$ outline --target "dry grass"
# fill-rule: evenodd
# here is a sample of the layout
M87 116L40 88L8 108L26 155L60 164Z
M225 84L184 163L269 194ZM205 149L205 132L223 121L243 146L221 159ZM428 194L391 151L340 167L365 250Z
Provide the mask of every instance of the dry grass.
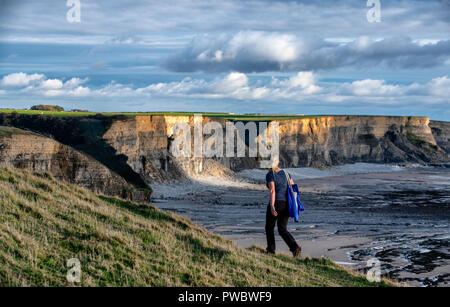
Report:
M260 248L242 249L230 241L208 232L189 221L174 214L162 212L151 206L140 206L131 202L99 195L73 185L57 181L48 175L34 175L22 170L0 168L0 286L68 286L66 261L72 257L81 260L82 276L80 285L85 286L384 286L392 284L385 281L379 284L368 283L365 278L324 259L311 259L295 260L283 255L266 255Z

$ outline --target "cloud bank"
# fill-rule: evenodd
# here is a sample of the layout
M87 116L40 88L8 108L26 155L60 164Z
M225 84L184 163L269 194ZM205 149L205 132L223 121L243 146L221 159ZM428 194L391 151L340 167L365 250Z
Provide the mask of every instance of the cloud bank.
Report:
M424 104L438 103L450 106L450 78L446 76L435 78L425 83L413 83L408 85L390 84L384 80L367 79L341 83L322 83L314 72L302 71L285 78L273 78L269 81L258 79L250 79L246 74L239 72L233 72L208 81L201 79L184 78L182 81L153 83L143 87L139 87L113 82L98 88L92 88L87 85L88 79L72 78L67 80L51 79L39 74L15 73L3 76L0 82L0 94L5 95L12 94L27 95L37 97L78 97L126 99L172 98L191 99L217 100L224 99L257 102L261 101L280 102L284 101L326 103L358 102L360 104L371 104L384 105L401 104L408 100L411 104L415 101Z
M324 0L320 1L302 0L225 0L221 1L199 0L189 0L153 1L144 0L124 1L90 1L82 0L81 23L76 25L66 22L67 5L66 1L42 0L1 0L0 5L0 16L3 21L0 25L0 32L19 40L27 38L44 39L55 39L58 43L65 39L82 43L95 37L103 37L109 39L115 36L125 37L130 34L148 36L155 40L154 35L160 37L163 32L166 37L186 35L190 38L193 33L207 33L234 32L246 29L252 29L264 31L293 32L331 37L356 37L373 33L379 36L400 36L404 35L434 38L448 38L448 29L450 22L449 0L404 0L392 1L382 0L382 22L375 24L367 22L366 15L369 8L366 0ZM126 38L118 40L125 44L134 41Z
M431 68L441 65L450 59L450 40L445 40L434 42L414 41L410 38L388 38L380 40L375 40L368 37L363 37L347 42L335 42L323 39L304 39L291 34L285 34L249 31L245 31L232 35L223 34L216 37L205 35L196 37L181 51L169 57L163 66L172 71L179 72L223 72L236 71L248 73L255 72L278 71L307 71L328 70L351 66L356 67L383 66L391 68L411 69L416 68Z
M30 94L38 96L51 97L59 96L70 97L83 97L89 95L91 92L89 88L80 85L88 81L88 79L72 78L66 81L58 79L50 79L42 74L27 74L22 72L5 75L0 81L0 88L2 88L3 94L13 91L25 94Z

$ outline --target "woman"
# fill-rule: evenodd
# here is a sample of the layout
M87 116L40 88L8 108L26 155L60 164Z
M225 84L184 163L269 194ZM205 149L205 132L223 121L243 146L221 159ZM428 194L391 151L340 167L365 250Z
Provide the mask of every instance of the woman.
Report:
M287 230L287 225L289 217L289 210L287 200L288 177L291 184L295 184L288 173L278 167L278 161L275 161L272 168L270 168L266 176L266 184L270 192L270 202L267 209L265 230L267 239L267 253L274 254L276 248L275 243L274 230L275 224L277 221L278 231L280 235L289 247L295 259L301 257L301 247L299 247L292 235Z

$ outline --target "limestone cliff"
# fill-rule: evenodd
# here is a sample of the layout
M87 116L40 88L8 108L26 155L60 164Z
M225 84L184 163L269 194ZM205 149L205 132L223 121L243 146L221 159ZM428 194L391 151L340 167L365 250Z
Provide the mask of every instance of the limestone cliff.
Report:
M128 157L117 153L115 149L105 142L102 136L114 122L120 122L123 116L106 117L100 114L94 116L80 117L66 117L62 118L58 117L42 115L23 115L15 113L8 114L0 113L0 125L20 128L37 132L42 135L47 136L57 141L91 157L105 166L114 173L123 178L136 191L142 192L146 199L150 199L151 189L142 176L134 171L127 162Z
M312 166L317 167L356 162L372 162L395 163L407 162L426 163L439 163L447 160L443 150L437 145L429 125L429 119L425 117L358 116L324 116L320 117L279 121L280 139L280 153L283 166Z
M148 183L172 181L206 175L225 176L236 176L233 171L259 167L260 157L231 158L221 157L202 158L190 157L173 157L171 148L174 138L174 128L177 123L185 123L193 136L194 132L194 116L151 115L133 116L98 116L70 118L54 118L50 116L6 115L0 114L0 125L5 125L28 129L49 135L56 140L92 157L138 189L145 189ZM318 116L287 119L267 122L269 131L274 130L277 123L280 139L280 158L282 167L300 167L305 166L322 167L345 163L362 162L389 163L400 163L409 162L425 164L449 162L449 123L439 122L430 122L427 117L361 116ZM203 117L203 126L212 121L217 122L224 138L228 120L221 118L207 118ZM245 136L244 143L249 144L251 136Z
M150 196L128 184L124 179L113 172L105 166L89 156L60 143L50 138L34 133L11 127L0 127L0 166L6 166L26 169L33 172L40 173L50 173L57 179L66 181L89 189L97 193L108 195L116 196L137 201L148 201Z
M194 116L138 116L121 120L114 121L103 136L104 141L115 149L117 154L123 155L127 157L127 162L136 173L142 174L148 182L161 182L192 178L198 175L207 175L228 176L232 177L233 173L228 166L226 162L221 163L214 159L190 157L191 158L175 157L171 154L170 146L173 139L174 127L175 123L186 123L192 131L193 136ZM221 119L214 119L224 125L225 120ZM204 118L204 125L210 119ZM194 144L191 142L192 152Z
M436 163L448 161L448 157L436 142L427 117L354 116L323 116L309 118L278 120L280 139L280 159L283 167L294 167L307 166L320 167L361 161L365 162L394 163L410 162L419 163ZM175 123L184 122L193 129L193 116L159 116L139 116L113 122L103 136L104 140L119 153L128 157L127 162L133 170L141 174L150 182L155 182L182 179L199 175L231 175L228 169L235 170L259 167L258 158L215 158L211 159L201 158L174 158L169 149ZM219 122L225 135L225 119L204 118L203 125L212 120ZM273 128L275 122L270 122L269 130Z
M432 121L431 120L430 125L432 132L437 144L445 151L449 154L450 154L450 122L436 121Z

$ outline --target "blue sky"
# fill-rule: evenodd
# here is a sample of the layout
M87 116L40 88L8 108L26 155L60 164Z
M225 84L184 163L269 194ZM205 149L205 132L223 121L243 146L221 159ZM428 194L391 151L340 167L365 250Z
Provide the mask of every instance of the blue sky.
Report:
M80 22L68 23L66 0L40 1L0 0L0 108L26 108L36 104L58 104L68 109L77 108L99 111L211 111L251 113L426 115L438 120L450 120L450 0L420 1L395 1L381 0L381 21L370 23L366 16L370 8L365 0L291 1L248 0L232 1L180 0L158 1L105 1L81 0Z

